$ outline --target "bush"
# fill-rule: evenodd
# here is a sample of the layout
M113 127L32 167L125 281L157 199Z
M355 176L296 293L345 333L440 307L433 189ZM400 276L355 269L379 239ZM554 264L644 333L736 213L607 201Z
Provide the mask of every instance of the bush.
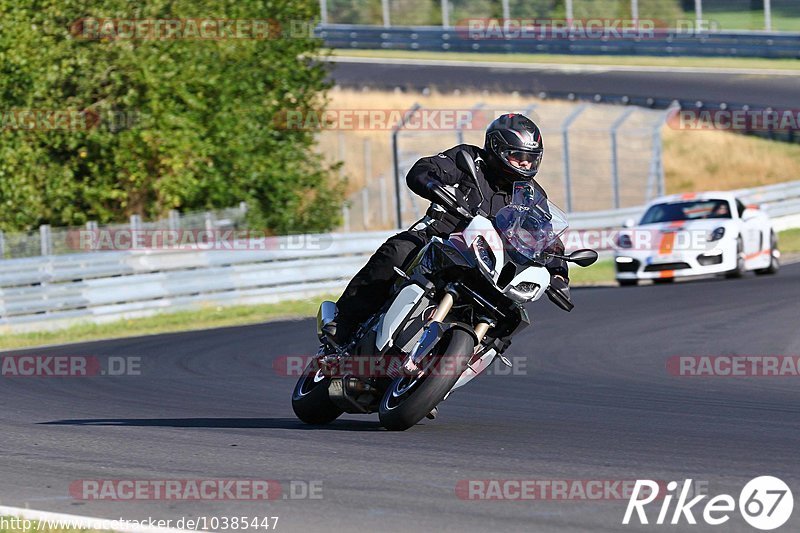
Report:
M315 112L325 106L326 68L308 59L320 52L319 40L287 34L265 39L127 39L108 34L102 39L85 39L88 26L74 23L87 17L125 19L274 19L287 29L292 22L318 18L317 0L268 0L245 2L218 0L95 0L89 8L82 0L41 0L34 6L14 0L0 0L0 160L0 230L22 230L42 224L77 225L92 219L102 223L126 220L133 213L149 218L164 216L169 209L203 209L225 207L247 201L255 223L277 233L324 230L336 225L344 187L312 151L315 132L280 129L275 118L289 108ZM24 110L60 111L75 123L69 128L27 127Z

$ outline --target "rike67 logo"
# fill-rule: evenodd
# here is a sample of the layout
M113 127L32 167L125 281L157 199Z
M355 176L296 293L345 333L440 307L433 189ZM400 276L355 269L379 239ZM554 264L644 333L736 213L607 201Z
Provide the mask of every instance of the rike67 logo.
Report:
M702 513L702 518L706 524L715 526L725 524L736 509L737 503L733 496L722 494L709 499L704 506L698 505L709 495L703 494L689 499L692 480L686 480L678 493L678 482L672 481L666 485L666 494L659 493L659 483L649 480L637 480L630 498L622 523L626 525L630 524L635 512L639 523L645 525L650 523L644 507L657 500L661 500L661 506L654 524L659 525L669 524L674 525L680 524L683 520L692 525L698 524L694 513ZM785 524L791 516L793 508L793 495L787 484L778 478L770 476L762 476L753 479L746 484L739 495L738 508L744 520L751 526L760 530L773 530ZM671 505L675 496L679 497L669 519Z

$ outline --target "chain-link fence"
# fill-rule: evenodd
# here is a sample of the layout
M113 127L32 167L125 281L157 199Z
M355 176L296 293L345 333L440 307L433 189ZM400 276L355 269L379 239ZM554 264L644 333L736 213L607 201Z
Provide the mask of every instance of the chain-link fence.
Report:
M354 24L392 26L436 26L451 27L461 25L467 20L480 18L581 20L594 19L647 20L656 22L659 27L686 27L687 23L703 21L699 29L800 31L800 3L796 0L498 0L319 0L323 24Z
M91 220L85 226L65 227L52 227L48 225L41 225L37 231L10 233L0 232L0 259L6 259L77 253L87 251L81 241L81 236L102 234L111 236L133 231L144 232L167 230L178 232L193 231L213 231L233 229L245 229L247 206L242 202L238 207L209 211L197 211L181 213L175 210L169 212L168 217L146 222L138 215L131 216L128 224L119 224L99 225Z
M391 131L375 135L364 135L362 131L331 131L320 143L343 162L343 174L359 185L343 208L343 232L407 227L424 214L429 203L410 192L405 182L405 176L416 161L462 143L483 146L484 129L495 116L509 112L525 113L542 127L545 150L544 162L537 178L554 202L570 212L609 210L641 205L664 192L661 131L669 111L648 109L643 107L591 104L563 101L540 101L522 107L489 107L478 102L464 113L471 118L462 122L468 127L445 130L403 129L397 132L397 169L399 189L395 185L395 166ZM421 106L413 115L421 117L434 110ZM399 225L395 209L399 198L401 219Z

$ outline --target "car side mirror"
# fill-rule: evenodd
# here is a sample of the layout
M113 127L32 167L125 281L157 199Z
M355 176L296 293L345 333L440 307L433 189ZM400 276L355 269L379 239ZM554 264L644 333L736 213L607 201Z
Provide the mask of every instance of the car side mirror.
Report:
M623 228L633 228L636 224L635 220L632 218L627 218L623 223Z
M756 217L759 213L759 211L754 207L749 207L745 209L745 210L742 214L742 220L746 221Z
M598 259L598 254L596 251L588 249L582 249L576 251L572 253L568 256L568 260L582 267L587 267L595 263Z

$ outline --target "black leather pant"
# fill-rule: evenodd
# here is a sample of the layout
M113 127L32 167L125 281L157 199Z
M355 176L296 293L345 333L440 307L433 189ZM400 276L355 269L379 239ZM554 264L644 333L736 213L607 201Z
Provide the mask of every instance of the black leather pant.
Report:
M391 295L392 288L398 276L394 269L396 267L403 269L411 263L419 251L428 241L428 235L423 231L406 230L391 237L370 257L367 263L351 280L337 303L338 308L336 337L341 340L349 338L363 321L378 311Z

